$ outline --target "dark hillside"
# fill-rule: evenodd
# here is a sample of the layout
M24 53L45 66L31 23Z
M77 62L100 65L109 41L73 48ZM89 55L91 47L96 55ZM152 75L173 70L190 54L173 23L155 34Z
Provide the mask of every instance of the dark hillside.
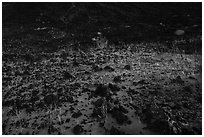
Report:
M201 34L200 30L202 23L202 3L3 3L3 26L10 25L26 25L30 24L39 26L40 25L56 27L66 31L67 33L78 34L74 36L76 36L82 33L82 38L85 34L89 37L93 36L97 31L101 31L109 40L114 42L119 40L123 42L135 41L154 40L159 40L173 38L175 37L174 33L177 29L181 29L185 31L185 36Z

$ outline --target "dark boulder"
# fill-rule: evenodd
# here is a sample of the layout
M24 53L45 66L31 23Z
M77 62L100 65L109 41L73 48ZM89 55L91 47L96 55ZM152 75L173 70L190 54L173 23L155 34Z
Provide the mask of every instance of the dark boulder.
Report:
M130 65L126 65L125 64L124 69L129 70L131 69L131 66Z
M73 103L74 103L74 98L71 96L67 96L66 98L68 102Z
M195 134L192 128L184 127L182 127L182 135L194 135Z
M122 112L114 108L111 112L112 117L116 119L116 122L120 125L124 124L128 124L131 123L128 117L126 116L128 115L126 115Z
M180 76L178 76L170 82L173 82L171 83L183 84L184 82Z
M72 115L73 118L77 118L81 116L83 114L79 111L73 114Z
M102 84L98 84L96 89L94 93L96 93L94 94L102 97L105 97L110 96L110 92L108 88L108 86Z
M109 131L110 133L110 135L124 135L125 133L121 131L120 131L116 128L112 126L111 130Z
M68 72L64 72L63 76L64 76L65 79L74 79L75 77L71 74Z
M165 135L174 134L171 130L171 127L170 129L169 124L167 120L158 119L154 119L151 121L155 121L150 124L148 124L148 128L154 131L159 132L162 134L167 134Z
M145 80L141 80L137 82L133 82L133 86L134 84L135 86L139 84L144 85L145 84L149 84L149 82Z
M109 71L110 72L114 71L114 68L113 68L109 66L105 66L104 69L105 71Z
M82 127L83 126L77 125L72 129L74 130L72 130L74 134L78 135L82 133L84 130Z
M107 108L107 103L105 98L101 98L99 99L95 102L94 103L94 107L95 105L92 115L92 117L100 118L104 118L106 114L105 115L106 111L105 113L106 109L104 108Z
M120 106L116 109L126 114L128 113L128 111L124 106L120 105L118 105Z
M92 68L95 72L102 71L103 69L97 65L93 65Z
M110 85L108 85L110 89L112 92L116 92L120 90L120 86L119 88L117 85L110 83L108 84Z
M31 73L27 70L26 69L23 73L24 76L31 75Z
M49 94L44 97L44 102L47 106L57 104L58 102L58 98L57 94Z
M67 118L65 122L68 123L70 122L70 118Z
M113 81L117 83L117 82L121 82L122 81L121 76L118 76L114 77Z

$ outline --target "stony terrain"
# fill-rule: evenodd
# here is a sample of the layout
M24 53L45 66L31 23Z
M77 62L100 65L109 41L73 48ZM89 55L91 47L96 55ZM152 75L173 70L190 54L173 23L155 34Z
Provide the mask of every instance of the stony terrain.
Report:
M179 135L189 134L202 135L202 30L202 3L129 3L125 4L117 3L23 3L3 3L2 54L2 133L6 135L40 135L47 134L114 135L119 135L123 134L138 135L174 134Z
M143 43L126 45L126 47L118 48L102 43L85 50L71 47L69 43L61 44L52 42L51 44L56 44L60 45L58 49L37 47L28 44L28 43L35 44L43 41L42 38L38 41L36 33L25 34L15 37L9 34L9 30L4 30L3 49L3 62L2 66L3 88L3 121L3 134L202 134L202 121L202 92L201 83L202 59L201 55L191 54L180 54L172 52L165 52L164 46L161 50L162 43ZM172 44L178 43L183 41L173 41ZM58 36L62 34L56 32ZM36 28L35 31L39 33Z

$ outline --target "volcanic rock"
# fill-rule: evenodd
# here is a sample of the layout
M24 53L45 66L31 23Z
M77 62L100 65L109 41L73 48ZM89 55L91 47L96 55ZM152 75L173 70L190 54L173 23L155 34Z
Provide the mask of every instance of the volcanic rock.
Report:
M95 108L94 109L92 114L92 118L93 117L103 118L104 116L104 109L106 106L105 107L106 103L106 99L105 98L101 98L99 99L95 102L94 103Z
M124 135L125 133L120 131L116 128L112 126L111 130L110 131L110 135Z
M77 112L72 115L73 118L77 118L81 116L83 114L79 111Z
M120 90L120 89L117 85L110 83L109 84L109 88L110 88L112 92L116 92Z
M72 130L74 134L78 135L82 133L84 130L82 127L83 126L77 125L72 129L74 130Z
M74 98L71 96L67 96L67 101L71 103L74 103Z
M150 83L145 80L141 80L135 83L132 83L135 85L140 84L144 85L142 84L148 84Z
M74 79L75 77L73 75L68 72L64 72L64 78L67 79Z
M55 94L49 94L45 96L44 99L44 103L47 105L53 105L58 103L58 96Z
M103 69L97 65L93 65L92 68L95 72L100 71Z
M114 71L114 68L113 68L109 66L105 66L104 69L105 71L109 71L110 72Z
M116 109L113 109L111 112L112 117L116 119L117 123L121 125L124 124L129 123L129 118L124 114L122 114L124 113Z
M118 76L114 77L113 81L116 82L121 82L122 80L121 81L121 76Z
M94 95L103 96L101 97L106 97L110 95L110 93L107 86L103 85L104 84L99 84L96 89L94 93L96 94Z
M184 82L180 76L178 76L170 82L174 83L183 84Z
M125 64L124 69L129 70L131 69L131 66L130 65L126 65Z
M119 108L118 106L117 110L122 112L126 114L127 112L128 114L128 110L121 105L119 105Z

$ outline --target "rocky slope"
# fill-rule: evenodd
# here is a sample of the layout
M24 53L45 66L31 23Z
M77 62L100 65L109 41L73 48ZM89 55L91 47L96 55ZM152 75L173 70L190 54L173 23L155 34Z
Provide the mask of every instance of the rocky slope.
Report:
M158 43L146 43L135 45L129 45L128 49L123 48L119 49L112 47L95 47L91 48L86 52L80 49L73 49L66 43L56 50L47 50L38 48L28 47L26 43L30 40L28 36L20 39L13 39L4 43L3 51L2 78L2 91L3 134L201 134L202 129L201 122L202 115L201 111L202 106L201 69L202 71L201 55L191 54L192 55L162 52L155 48Z
M99 135L104 134L112 135L131 134L202 134L202 50L202 42L200 26L200 4L189 4L181 3L177 5L160 3L151 5L142 3L137 4L103 3L83 3L49 4L45 3L15 4L3 3L2 73L2 134L9 134L79 134L84 135L95 134ZM166 32L172 31L180 25L171 20L174 16L185 20L181 26L189 30L189 26L196 25L194 31L189 31L189 35L185 33L177 38L173 37ZM163 34L167 34L163 40L154 38L153 42L147 34ZM13 14L18 7L22 7L18 14ZM141 41L134 37L141 35ZM101 33L105 37L95 37ZM27 10L25 14L23 8ZM182 33L181 29L178 33Z

